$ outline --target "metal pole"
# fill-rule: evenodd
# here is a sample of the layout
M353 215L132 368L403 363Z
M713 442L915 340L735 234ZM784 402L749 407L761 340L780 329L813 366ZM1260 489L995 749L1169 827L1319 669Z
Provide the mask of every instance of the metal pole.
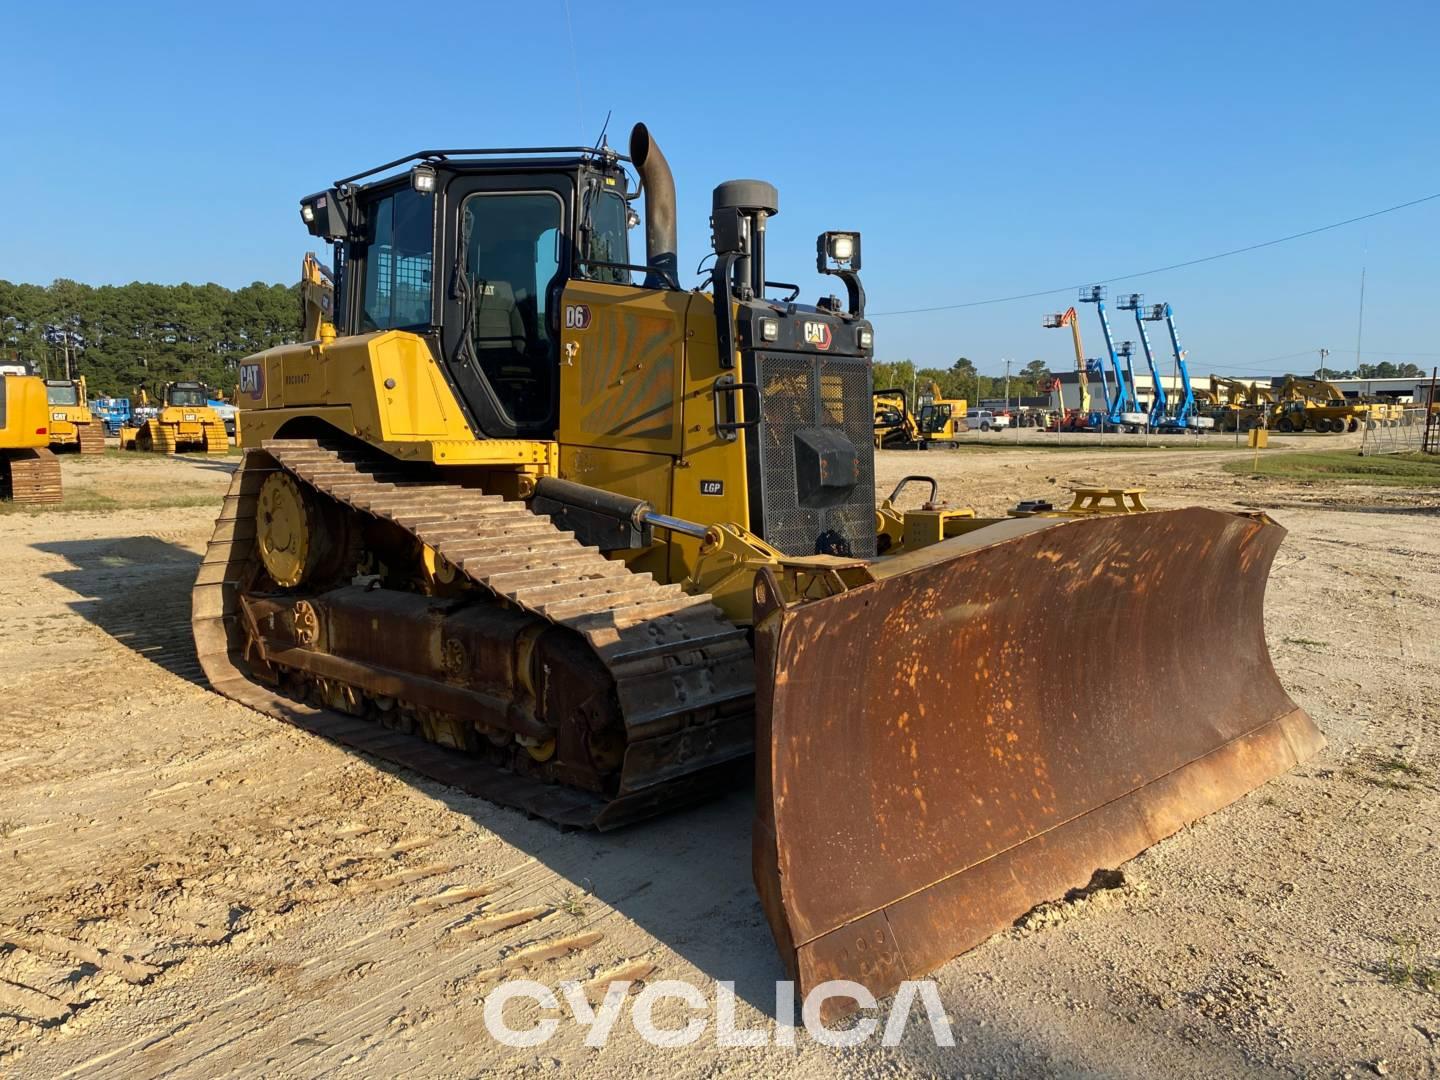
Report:
M1011 359L1005 359L1005 409L1008 414L1010 411L1009 404L1010 406L1009 392Z
M1358 378L1361 374L1360 368L1361 362L1361 345L1363 337L1363 323L1366 268L1362 266L1362 273L1360 285L1359 310L1357 332L1356 361L1356 374Z
M1326 361L1330 351L1326 348L1321 348L1319 351L1321 366L1321 370L1320 375L1321 381L1326 381L1327 377L1326 370ZM1358 347L1357 349L1357 365L1358 363ZM1357 377L1359 373L1357 367Z

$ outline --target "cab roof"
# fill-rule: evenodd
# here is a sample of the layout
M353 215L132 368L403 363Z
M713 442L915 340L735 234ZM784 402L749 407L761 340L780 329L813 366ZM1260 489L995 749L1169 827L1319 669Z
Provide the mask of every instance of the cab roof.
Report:
M342 188L412 163L424 163L461 171L498 171L522 165L528 168L542 167L564 169L574 169L586 165L612 169L620 162L629 162L630 158L605 145L597 147L582 147L578 146L446 149L421 150L335 181L333 187Z

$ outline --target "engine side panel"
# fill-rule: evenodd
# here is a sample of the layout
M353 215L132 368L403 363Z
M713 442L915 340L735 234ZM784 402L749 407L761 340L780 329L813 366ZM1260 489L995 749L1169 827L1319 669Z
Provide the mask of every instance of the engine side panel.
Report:
M461 466L486 465L514 466L553 472L557 464L554 444L546 440L476 439L425 338L402 331L385 331L318 342L282 346L251 356L240 364L239 418L242 443L256 446L296 421L315 420L359 438L398 459Z

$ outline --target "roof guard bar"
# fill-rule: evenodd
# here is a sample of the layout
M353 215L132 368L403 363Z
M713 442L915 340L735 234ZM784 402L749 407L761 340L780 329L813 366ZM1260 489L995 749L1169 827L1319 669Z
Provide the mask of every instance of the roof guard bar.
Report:
M631 158L608 147L559 146L553 147L480 148L421 150L336 181L333 186L340 187L414 161L433 161L461 157L506 156L525 156L547 154L574 154L584 157L615 161L630 162Z

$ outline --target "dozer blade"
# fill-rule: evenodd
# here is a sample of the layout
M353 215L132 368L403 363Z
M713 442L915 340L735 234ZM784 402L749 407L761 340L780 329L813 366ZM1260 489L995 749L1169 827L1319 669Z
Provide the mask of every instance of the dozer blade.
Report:
M875 581L826 599L785 607L761 602L757 611L757 806L753 872L774 936L802 994L824 980L849 978L882 995L981 942L1040 902L1060 896L1312 755L1325 740L1279 684L1266 647L1262 618L1265 580L1284 531L1267 518L1196 509L1137 514L1009 520L873 565Z

